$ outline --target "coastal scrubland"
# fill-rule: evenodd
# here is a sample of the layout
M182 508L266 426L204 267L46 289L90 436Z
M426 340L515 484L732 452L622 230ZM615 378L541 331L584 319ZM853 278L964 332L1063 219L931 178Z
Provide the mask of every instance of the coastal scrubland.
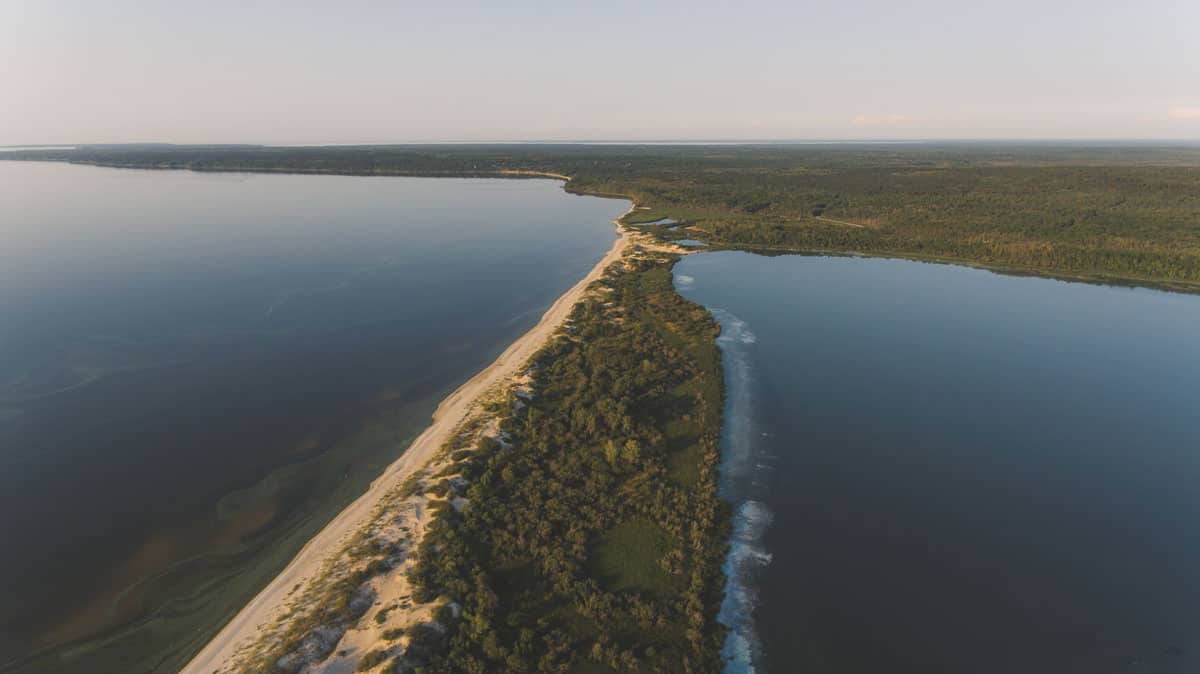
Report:
M556 332L510 381L480 399L431 460L378 500L370 520L329 557L315 577L290 589L285 605L219 666L219 671L239 674L305 672L717 672L724 628L717 623L731 514L717 493L722 371L715 339L719 327L708 312L674 293L670 270L679 255L636 234L638 242L592 284Z
M621 195L683 222L691 235L717 246L783 251L858 253L966 262L1037 273L1169 284L1184 290L1200 287L1200 145L953 143L906 144L647 146L535 145L382 146L313 148L129 146L14 153L15 158L61 159L110 165L161 168L421 175L570 175L569 191Z
M577 306L562 336L539 353L532 363L530 396L516 399L502 426L502 441L483 440L464 467L466 508L442 507L431 524L412 575L420 601L444 597L462 610L462 619L452 621L429 668L437 672L603 672L607 671L718 672L723 629L717 624L729 515L716 490L720 420L720 360L714 341L718 327L708 312L674 294L670 276L671 256L650 252L631 256L602 280L598 292Z

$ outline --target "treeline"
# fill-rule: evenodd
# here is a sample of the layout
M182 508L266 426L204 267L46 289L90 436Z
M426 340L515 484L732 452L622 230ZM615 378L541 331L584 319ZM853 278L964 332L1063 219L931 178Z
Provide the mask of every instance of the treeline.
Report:
M137 167L398 175L494 176L516 171L572 175L568 189L575 192L625 195L688 224L709 243L733 247L768 247L780 250L850 252L938 257L1054 273L1080 273L1200 284L1200 145L1063 144L928 143L897 145L650 146L527 145L381 146L293 148L210 146L86 146L78 149L17 152L8 155L19 159L49 159Z
M1157 166L1200 167L1200 144L1042 144L932 142L903 144L699 145L470 144L438 145L429 144L292 147L241 145L176 145L160 144L84 145L73 148L6 151L0 158L75 161L114 165L208 169L237 168L244 170L331 170L354 173L423 172L466 173L472 171L533 170L596 178L669 175L699 179L704 172L785 171L801 170L836 171L867 168L954 169L999 166L1053 167Z
M601 282L607 289L575 308L566 336L548 345L534 360L531 399L515 398L502 428L504 444L485 438L474 451L461 454L467 506L443 508L427 531L413 575L419 602L444 597L459 615L437 645L428 672L718 672L723 630L715 621L721 598L730 515L716 488L721 401L719 354L714 343L718 328L708 312L678 296L671 286L669 257L631 259L632 269L613 271Z
M573 181L573 190L629 193L658 212L684 220L697 236L714 245L804 251L856 252L946 258L1054 273L1100 274L1146 280L1200 283L1200 168L1180 166L979 166L944 168L857 168L779 172L760 170L713 172L695 180L686 175Z

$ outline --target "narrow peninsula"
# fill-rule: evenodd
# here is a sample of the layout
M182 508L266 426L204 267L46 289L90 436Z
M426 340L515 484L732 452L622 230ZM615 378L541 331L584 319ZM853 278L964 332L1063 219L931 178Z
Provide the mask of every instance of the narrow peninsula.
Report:
M184 673L316 672L493 671L612 671L717 672L724 629L716 622L730 514L716 492L721 406L721 365L714 341L718 328L708 312L675 294L669 269L685 250L618 224L620 238L590 273L554 303L537 325L437 407L433 423L363 495L337 517L184 668Z

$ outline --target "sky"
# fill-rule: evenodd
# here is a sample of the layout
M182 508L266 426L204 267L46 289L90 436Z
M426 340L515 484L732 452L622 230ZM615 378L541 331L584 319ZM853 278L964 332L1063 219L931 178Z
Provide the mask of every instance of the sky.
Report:
M0 0L0 144L135 142L302 144L520 140L1009 139L1200 139L1200 0L896 0L605 2L342 0L338 2L187 0Z

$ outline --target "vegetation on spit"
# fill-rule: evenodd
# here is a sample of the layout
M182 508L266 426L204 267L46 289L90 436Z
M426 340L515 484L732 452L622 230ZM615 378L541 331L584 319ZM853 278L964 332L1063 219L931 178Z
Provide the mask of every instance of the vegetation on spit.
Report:
M443 597L462 609L426 669L431 672L718 672L723 630L715 621L721 595L729 516L716 488L721 403L719 354L714 343L718 328L708 312L676 295L669 276L673 256L638 252L599 282L599 291L576 307L565 331L534 358L530 395L515 398L498 441L484 437L464 467L466 508L443 507L427 531L412 574L418 602Z
M294 598L278 622L240 649L229 672L282 674L320 670L336 659L364 672L718 672L725 629L716 622L724 579L721 567L728 549L730 512L717 493L722 369L715 338L720 328L707 311L675 294L670 273L676 254L651 251L636 243L589 290L554 337L534 355L521 377L497 390L464 421L429 464L390 492L370 521ZM361 647L363 631L378 635L372 647ZM428 512L424 525L414 514ZM399 589L383 600L387 587Z

